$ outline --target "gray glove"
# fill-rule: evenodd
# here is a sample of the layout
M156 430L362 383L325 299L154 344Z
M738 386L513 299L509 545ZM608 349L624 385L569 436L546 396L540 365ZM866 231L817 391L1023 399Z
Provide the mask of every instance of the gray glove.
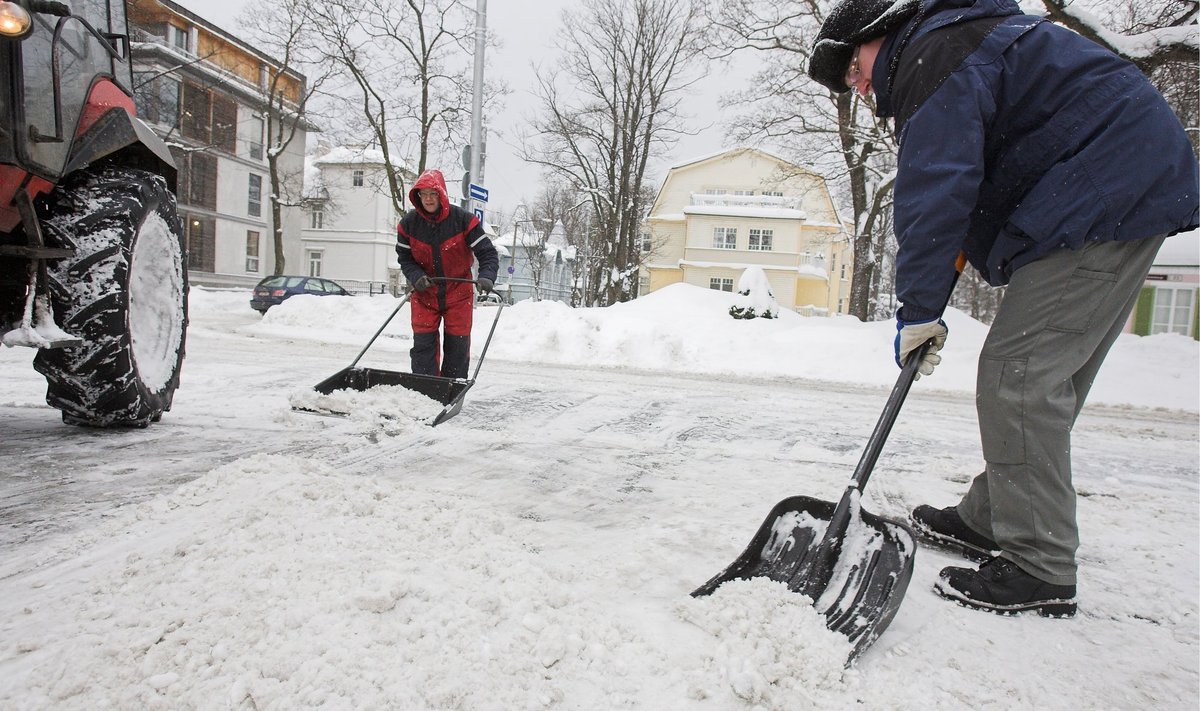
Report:
M494 280L483 277L479 277L476 281L478 291L481 293L488 293L492 292L494 288Z
M413 285L414 291L424 291L433 287L434 285L431 279L426 275L422 275Z
M941 356L936 354L944 346L948 333L948 329L945 323L940 319L921 322L905 322L897 317L897 334L894 342L897 365L902 367L912 352L932 337L933 341L927 350L918 368L915 378L919 379L921 375L930 375L941 360Z

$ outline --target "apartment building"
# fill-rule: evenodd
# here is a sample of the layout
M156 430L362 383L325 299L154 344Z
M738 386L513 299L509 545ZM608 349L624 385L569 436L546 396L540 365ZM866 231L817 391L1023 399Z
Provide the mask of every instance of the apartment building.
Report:
M250 285L275 271L274 225L269 197L271 188L266 157L269 103L266 95L272 79L279 72L287 106L294 112L305 89L305 77L192 12L168 0L141 0L128 6L136 102L140 116L168 143L179 169L177 197L187 239L189 272L192 283L216 285ZM286 272L297 273L303 270L305 256L300 237L303 216L298 208L283 209L283 252ZM278 161L280 174L295 182L295 194L300 194L307 126L301 122L299 132Z

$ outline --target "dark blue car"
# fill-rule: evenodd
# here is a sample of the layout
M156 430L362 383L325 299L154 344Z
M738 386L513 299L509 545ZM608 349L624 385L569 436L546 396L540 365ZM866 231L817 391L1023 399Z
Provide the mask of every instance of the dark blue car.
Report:
M308 294L320 296L333 295L347 296L352 295L339 285L331 280L317 277L277 275L265 278L256 285L250 303L252 308L264 314L270 307L278 304L290 297L299 294Z

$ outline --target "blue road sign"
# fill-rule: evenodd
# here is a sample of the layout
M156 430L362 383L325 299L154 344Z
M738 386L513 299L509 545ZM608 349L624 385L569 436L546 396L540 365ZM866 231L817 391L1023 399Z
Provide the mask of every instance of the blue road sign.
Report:
M488 200L488 191L485 187L471 183L469 186L469 198L486 203Z
M481 224L484 223L484 212L482 208L475 208L473 211L476 216L479 220Z

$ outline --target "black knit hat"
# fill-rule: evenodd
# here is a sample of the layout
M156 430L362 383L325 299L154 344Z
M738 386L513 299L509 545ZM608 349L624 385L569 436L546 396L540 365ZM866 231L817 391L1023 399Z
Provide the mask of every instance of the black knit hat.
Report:
M887 35L900 27L916 14L919 8L919 0L843 0L827 16L818 34L810 56L808 76L837 94L851 90L844 80L856 46Z

